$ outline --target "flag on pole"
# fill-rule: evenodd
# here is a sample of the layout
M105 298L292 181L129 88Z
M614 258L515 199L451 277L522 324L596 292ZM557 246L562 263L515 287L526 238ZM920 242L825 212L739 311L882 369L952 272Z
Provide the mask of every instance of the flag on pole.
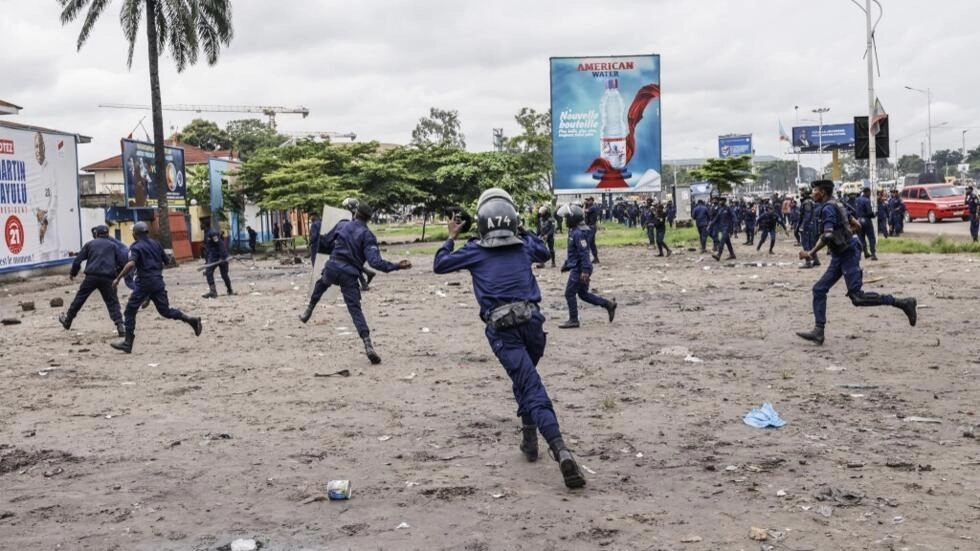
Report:
M791 142L791 138L786 132L782 124L781 120L778 121L779 131L779 140L782 141Z
M871 134L876 135L880 132L880 122L889 116L887 114L878 98L876 96L870 123L870 130Z

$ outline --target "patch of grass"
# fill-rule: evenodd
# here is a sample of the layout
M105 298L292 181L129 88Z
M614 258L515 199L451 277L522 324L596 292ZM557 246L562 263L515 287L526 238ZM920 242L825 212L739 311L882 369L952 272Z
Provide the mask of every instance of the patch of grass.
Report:
M905 254L960 254L967 253L980 254L980 243L975 243L971 241L955 241L941 235L927 241L905 238L898 238L878 239L877 244L878 252Z

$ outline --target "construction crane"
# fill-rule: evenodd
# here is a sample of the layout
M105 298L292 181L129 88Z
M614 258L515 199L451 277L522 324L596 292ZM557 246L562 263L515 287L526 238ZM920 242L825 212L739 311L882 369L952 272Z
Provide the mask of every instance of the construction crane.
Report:
M231 105L208 105L179 104L175 105L163 105L161 109L172 111L214 112L239 113L261 113L268 116L268 125L274 130L276 126L276 114L300 114L305 119L309 114L309 109L305 107L261 106ZM98 105L102 108L107 108L151 110L150 106L143 105L107 103Z
M357 134L353 132L345 132L345 133L330 131L284 131L279 133L296 140L305 139L319 139L348 138L352 141L356 140Z

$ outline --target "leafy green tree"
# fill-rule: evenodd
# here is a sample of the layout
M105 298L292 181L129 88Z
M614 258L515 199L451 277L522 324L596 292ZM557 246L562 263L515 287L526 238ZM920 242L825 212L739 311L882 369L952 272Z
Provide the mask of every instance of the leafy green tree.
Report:
M541 113L531 108L525 107L514 117L521 129L521 134L507 140L507 151L516 156L516 177L532 188L539 188L549 194L553 194L553 171L551 125L551 110Z
M691 173L696 179L709 182L722 192L731 192L734 187L754 178L751 169L751 156L738 156L719 159L710 158L706 160L705 164L691 171Z
M933 160L936 164L936 171L938 175L956 174L957 169L957 165L963 161L962 151L956 150L945 149L934 152L933 156Z
M903 174L919 174L924 172L925 166L924 161L917 155L904 155L899 159L897 168L899 173Z
M232 140L229 134L212 121L201 119L194 119L177 133L177 141L184 143L209 151L224 150L230 149L232 145Z
M225 130L231 141L233 150L239 159L246 161L260 149L278 147L287 141L287 137L280 135L266 122L254 118L229 121Z
M169 51L179 72L196 63L200 52L204 53L210 66L217 63L221 46L228 46L233 36L230 0L119 0L122 5L120 20L124 36L128 44L127 66L131 68L137 39L144 16L148 50L150 87L155 151L155 173L161 177L165 174L164 132L159 72L159 59L163 51ZM110 0L58 0L62 9L60 20L63 26L73 22L87 11L77 41L77 49L81 50L96 22L111 2ZM167 185L157 185L158 195L160 242L167 248L172 246L168 214Z
M776 160L774 161L758 163L756 166L757 175L760 180L767 181L773 190L791 191L795 192L795 185L797 174L797 162L794 160Z
M421 117L412 134L411 145L422 148L433 147L443 147L455 149L466 149L465 138L461 131L461 124L457 110L441 110L432 106L428 117Z

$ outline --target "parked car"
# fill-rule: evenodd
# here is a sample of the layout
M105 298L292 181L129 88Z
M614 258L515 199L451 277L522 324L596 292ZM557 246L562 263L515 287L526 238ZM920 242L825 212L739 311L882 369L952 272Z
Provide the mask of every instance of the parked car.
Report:
M930 224L948 218L958 218L964 221L969 219L965 195L954 186L950 184L917 184L915 185L907 185L900 191L900 196L906 207L906 217L908 221L920 218L927 218Z

